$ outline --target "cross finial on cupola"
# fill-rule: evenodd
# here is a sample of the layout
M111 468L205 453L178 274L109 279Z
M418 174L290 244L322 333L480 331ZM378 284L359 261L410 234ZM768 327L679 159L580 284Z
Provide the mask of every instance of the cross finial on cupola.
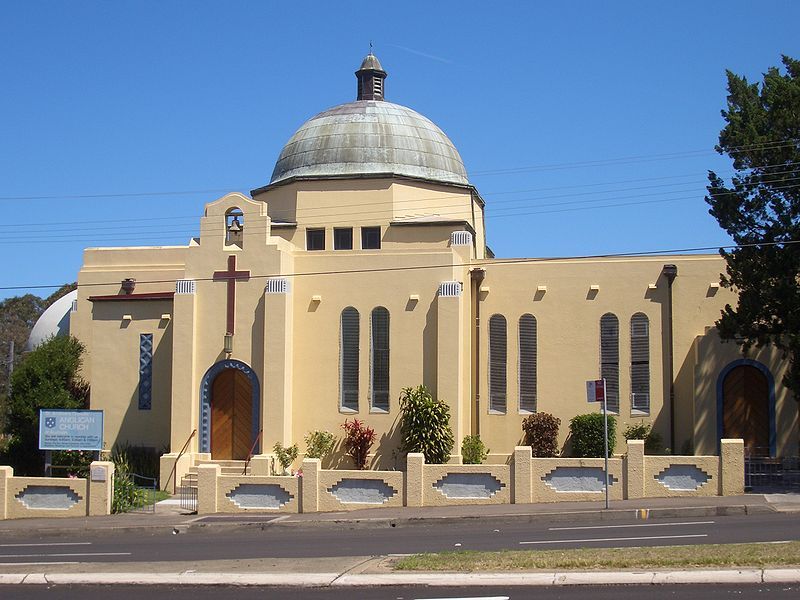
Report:
M378 59L372 52L372 44L370 41L370 52L363 60L359 69L355 74L358 80L358 91L357 100L384 100L384 84L387 74L383 69Z

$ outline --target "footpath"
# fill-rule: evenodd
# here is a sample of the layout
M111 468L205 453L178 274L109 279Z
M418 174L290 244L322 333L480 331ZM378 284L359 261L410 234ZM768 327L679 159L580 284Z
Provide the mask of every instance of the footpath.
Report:
M83 563L79 565L3 564L0 568L0 584L98 585L123 584L163 585L370 586L382 585L475 586L499 585L520 586L698 583L800 583L800 569L788 568L773 569L743 568L739 569L631 571L460 573L401 572L392 570L393 557L364 556L297 559L256 559L245 561L212 561L127 563L123 562ZM375 508L333 513L286 514L279 515L262 513L198 515L183 513L173 500L158 504L155 512L59 519L39 518L0 521L0 546L13 546L15 537L74 535L76 531L98 535L119 535L129 531L180 534L196 531L250 529L254 527L332 527L365 528L410 527L457 520L477 520L497 522L609 522L632 519L696 518L781 512L800 512L800 494L779 493L705 498L671 498L613 501L607 510L598 502L410 508Z

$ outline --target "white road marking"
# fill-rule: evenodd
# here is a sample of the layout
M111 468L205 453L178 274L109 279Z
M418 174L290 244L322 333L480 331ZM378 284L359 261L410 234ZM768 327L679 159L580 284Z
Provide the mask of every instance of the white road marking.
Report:
M95 556L128 556L133 553L128 552L108 552L104 553L55 553L33 554L1 554L0 558L4 559L13 558L28 558L51 557L72 557Z
M70 565L81 564L76 561L51 561L49 562L8 562L6 563L0 562L0 566L21 566L19 565L28 566L51 565Z
M641 540L670 539L695 538L708 537L708 534L689 534L685 535L659 536L621 537L623 538L599 538L577 539L555 540L525 541L518 542L522 545L531 544L550 544L565 543L588 542L628 541Z
M416 599L417 600L509 600L509 596L494 596L492 597L468 597L453 598L449 597L445 599L446 598L442 598Z
M28 547L51 546L66 546L87 545L91 545L91 542L59 542L57 543L29 543L7 544L0 544L0 547Z
M660 523L633 524L617 525L587 526L565 527L551 527L547 529L550 531L582 530L603 529L624 528L647 527L683 526L698 525L714 524L716 521L701 521L699 522Z

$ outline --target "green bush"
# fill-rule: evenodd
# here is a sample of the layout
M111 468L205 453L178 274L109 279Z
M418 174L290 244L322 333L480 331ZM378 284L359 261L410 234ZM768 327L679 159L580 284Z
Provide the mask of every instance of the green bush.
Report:
M90 469L90 465L93 461L96 454L94 451L81 451L57 450L52 452L52 473L54 477L72 477L85 478L89 476Z
M169 450L165 448L161 453L153 447L137 445L132 445L126 442L117 444L112 448L111 455L111 460L115 461L115 456L124 456L124 461L128 466L130 472L146 478L158 479L160 466L159 461L161 455Z
M531 446L533 457L545 458L558 456L558 432L561 420L548 413L539 412L530 415L523 420L522 427L525 434L525 444Z
M660 454L664 452L663 443L661 435L652 431L651 424L646 424L642 422L630 424L624 431L623 435L626 440L645 440L644 448L646 454Z
M374 429L366 426L363 422L354 418L352 422L346 420L342 427L345 431L344 446L346 451L352 458L357 469L365 470L369 451L376 437Z
M89 387L78 375L84 349L78 340L70 335L51 338L26 355L12 375L12 392L6 403L5 434L11 438L6 451L6 458L19 475L41 475L43 468L43 453L38 450L38 425L39 409L82 409L88 407Z
M331 432L316 430L307 434L304 438L307 447L305 455L306 458L317 458L321 459L331 453L334 447L336 440L335 436Z
M579 415L571 419L570 426L572 453L574 457L603 457L604 451L603 432L604 426L602 413L591 413L589 414ZM614 452L616 437L616 417L608 415L608 446L609 456Z
M297 458L299 451L297 445L295 444L285 448L279 441L273 447L273 451L280 465L282 470L281 474L284 475L288 474L288 469Z
M449 406L442 400L434 399L426 387L421 385L416 388L404 388L400 400L401 413L400 417L401 449L404 453L424 453L426 463L433 464L445 464L449 459L454 443L454 438L450 423L450 415Z
M145 491L135 485L130 467L124 454L120 453L112 454L112 461L115 467L113 480L112 513L122 513L127 512L142 505L145 499Z
M462 462L464 464L481 464L486 458L489 452L489 448L486 448L479 435L469 435L463 438L461 446Z

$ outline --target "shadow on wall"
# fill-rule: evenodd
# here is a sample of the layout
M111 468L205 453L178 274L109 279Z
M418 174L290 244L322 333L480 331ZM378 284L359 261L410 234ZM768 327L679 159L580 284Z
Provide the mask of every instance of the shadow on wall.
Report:
M172 303L158 301L154 302L128 302L96 303L92 309L94 321L118 321L131 327L137 323L136 332L121 334L122 343L131 345L108 357L113 361L105 366L109 372L127 372L139 365L141 349L141 333L153 333L154 342L151 361L150 409L140 408L139 377L130 390L116 390L115 396L129 398L121 419L116 439L106 439L107 450L117 442L123 440L135 440L137 445L159 448L169 445L171 411L170 398L172 371L172 328L170 319L161 319L162 315L172 313ZM113 364L115 360L133 361L133 365ZM123 315L131 315L131 320L123 319ZM107 405L119 405L112 399Z
M372 462L372 468L380 470L401 470L405 468L405 455L401 452L400 447L401 439L399 421L400 415L397 414L389 430L385 433L376 441L375 452Z
M403 470L405 466L405 455L400 452L400 439L399 416L397 416L389 430L376 439L370 449L366 470ZM339 439L332 453L322 461L322 467L326 468L352 470L356 469L354 461L346 451L344 440L344 432L341 428L336 434ZM367 426L371 426L367 420L358 419Z
M428 307L425 324L422 335L422 384L426 386L435 396L437 388L438 368L437 364L438 356L438 292Z

